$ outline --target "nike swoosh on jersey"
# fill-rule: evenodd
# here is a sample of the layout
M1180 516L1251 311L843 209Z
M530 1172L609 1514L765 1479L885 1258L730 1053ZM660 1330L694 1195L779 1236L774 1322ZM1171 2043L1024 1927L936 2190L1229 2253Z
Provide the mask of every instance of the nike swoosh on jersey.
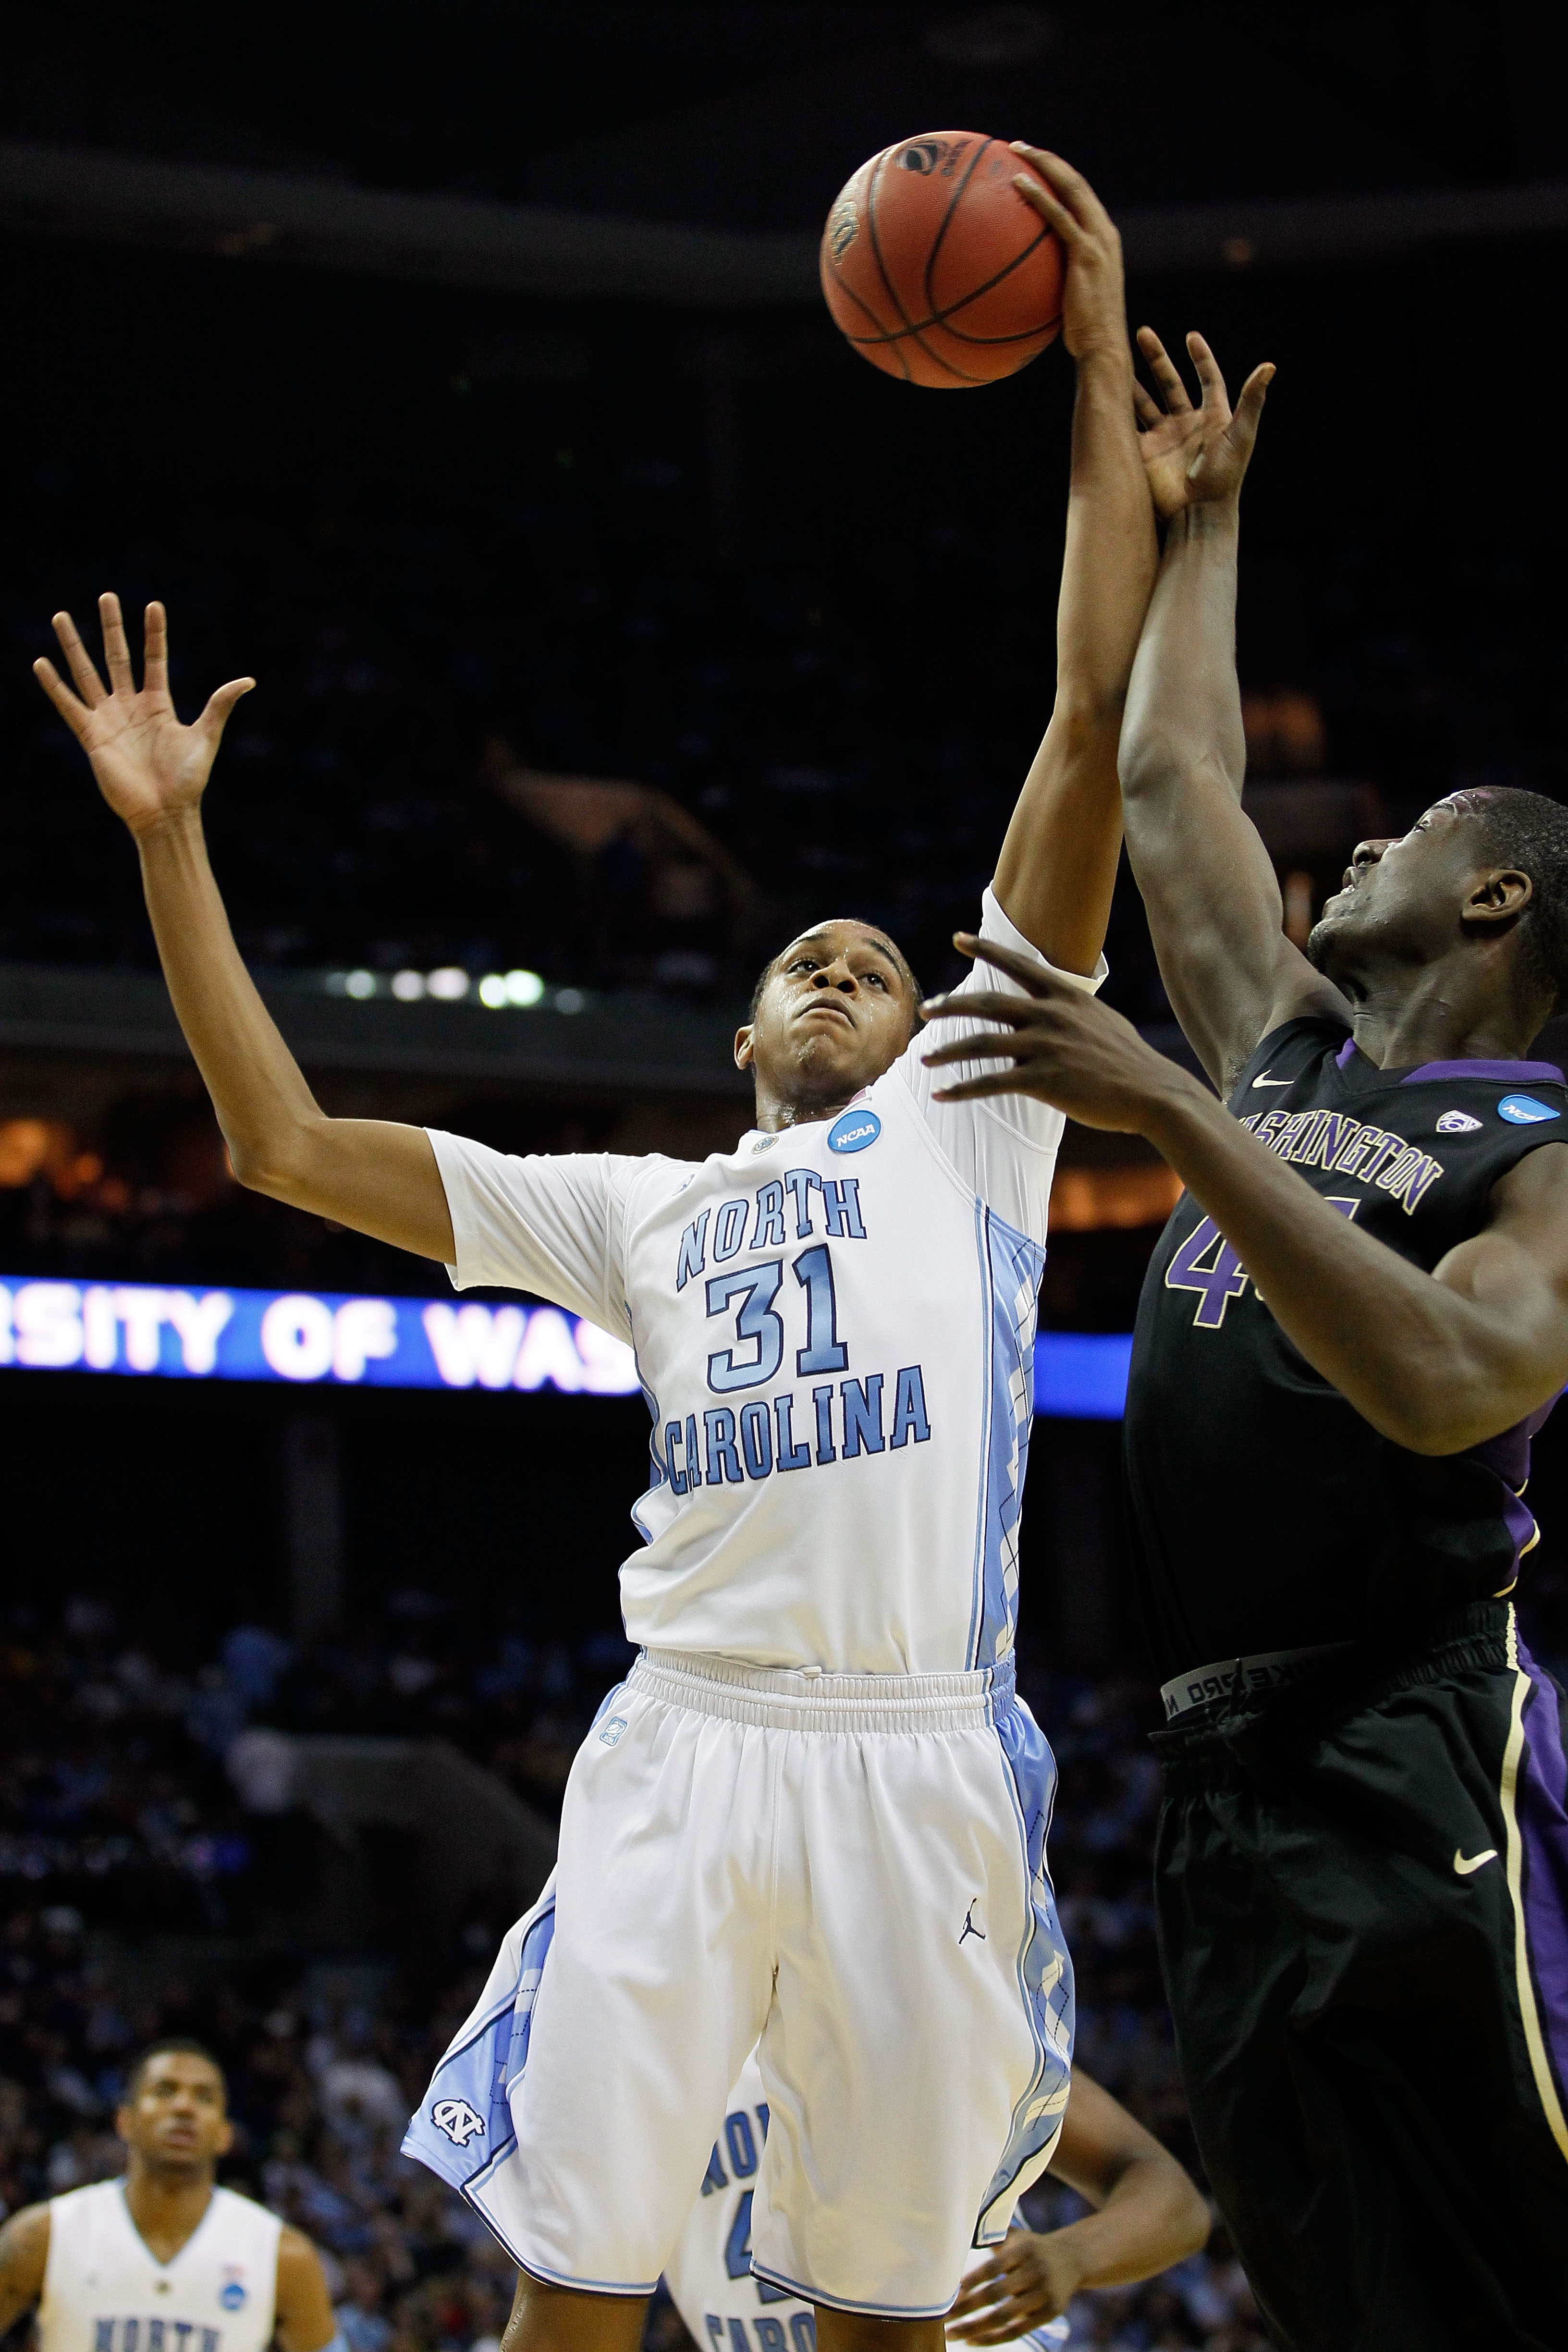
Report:
M1273 1080L1265 1074L1261 1074L1250 1083L1254 1089L1268 1087L1288 1087L1294 1083L1293 1079L1289 1077L1284 1080Z
M1470 1857L1465 1857L1459 1848L1456 1847L1453 1861L1453 1868L1458 1875L1469 1875L1498 1856L1498 1850L1494 1848L1486 1849Z

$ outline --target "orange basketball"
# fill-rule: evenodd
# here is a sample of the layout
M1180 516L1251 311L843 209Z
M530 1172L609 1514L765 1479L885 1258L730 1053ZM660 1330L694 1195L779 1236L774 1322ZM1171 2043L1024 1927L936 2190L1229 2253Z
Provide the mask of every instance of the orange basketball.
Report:
M820 250L821 282L833 320L855 349L885 372L932 388L960 388L995 381L1020 369L1057 335L1066 261L1058 240L1012 184L1028 166L1004 141L952 130L896 143L865 163L847 183L830 211Z

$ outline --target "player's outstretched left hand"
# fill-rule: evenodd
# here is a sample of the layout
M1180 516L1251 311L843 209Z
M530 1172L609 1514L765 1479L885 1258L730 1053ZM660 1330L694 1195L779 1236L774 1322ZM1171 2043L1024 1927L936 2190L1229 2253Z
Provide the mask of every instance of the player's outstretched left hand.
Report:
M1087 1126L1124 1132L1140 1132L1163 1100L1193 1084L1179 1066L1148 1046L1126 1018L1008 948L960 932L954 940L962 953L994 965L1018 982L1026 994L974 992L929 1000L921 1009L929 1021L954 1018L994 1022L995 1034L970 1035L922 1055L927 1067L994 1060L1009 1066L934 1090L938 1100L965 1100L1018 1092L1044 1100Z
M1233 413L1221 370L1205 339L1194 331L1186 335L1186 348L1199 381L1200 399L1194 406L1180 372L1152 328L1138 331L1137 343L1159 393L1158 401L1135 381L1133 397L1140 431L1140 448L1157 514L1165 522L1187 507L1237 499L1250 460L1268 390L1276 371L1271 362L1262 363L1249 373Z
M1034 168L1016 175L1013 185L1057 235L1066 253L1067 268L1063 295L1062 336L1068 351L1079 362L1099 351L1129 360L1121 242L1114 223L1086 179L1058 155L1014 141L1012 149Z
M1016 2229L967 2279L945 2323L949 2339L983 2345L1009 2344L1064 2313L1084 2279L1083 2267L1068 2245L1057 2235Z
M68 612L54 615L54 627L76 689L73 694L47 658L34 663L34 673L46 694L87 751L103 798L135 835L199 804L228 716L238 700L256 682L246 677L218 688L193 725L179 722L168 688L166 614L161 602L145 608L143 683L137 688L118 596L109 593L98 600L110 685L107 689Z

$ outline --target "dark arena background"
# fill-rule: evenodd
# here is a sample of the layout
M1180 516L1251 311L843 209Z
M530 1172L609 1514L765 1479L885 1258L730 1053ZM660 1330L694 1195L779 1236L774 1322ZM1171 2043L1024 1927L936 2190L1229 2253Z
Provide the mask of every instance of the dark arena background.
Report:
M1123 226L1132 323L1205 332L1235 385L1262 358L1279 366L1247 503L1240 642L1253 808L1300 938L1353 845L1465 782L1568 785L1561 275L1568 203L1561 26L1520 6L1276 9L1233 26L1119 6L503 6L491 0L133 10L0 8L0 215L7 352L0 605L0 2196L8 2210L120 2168L111 2117L126 2057L156 2032L197 2032L229 2065L239 2131L224 2172L321 2245L351 2352L495 2352L513 2273L462 2204L395 2151L404 2121L506 1927L541 1883L574 1748L626 1660L616 1582L647 1466L647 1413L621 1357L536 1302L444 1297L440 1271L237 1190L159 977L130 845L28 675L57 607L167 601L181 712L252 670L207 800L215 861L247 961L327 1108L430 1122L513 1150L712 1150L750 1123L728 1047L755 969L804 919L844 908L889 926L929 985L947 979L1050 705L1072 370L1059 348L984 394L946 401L889 381L845 348L817 294L816 243L831 199L862 156L922 126L959 122L1050 144L1085 169ZM1157 1969L1148 1885L1155 1723L1121 1517L1119 1401L1139 1280L1176 1187L1143 1145L1069 1127L1056 1184L1024 1538L1020 1679L1060 1761L1051 1865L1079 1978L1079 2052L1097 2075L1194 2168ZM1174 2273L1074 2304L1072 2344L1249 2352L1266 2342L1222 2231ZM1568 1653L1568 1428L1539 1440L1523 1612L1541 1656ZM1110 939L1110 999L1170 1052L1181 1047L1125 873ZM684 2341L662 2302L649 2339Z

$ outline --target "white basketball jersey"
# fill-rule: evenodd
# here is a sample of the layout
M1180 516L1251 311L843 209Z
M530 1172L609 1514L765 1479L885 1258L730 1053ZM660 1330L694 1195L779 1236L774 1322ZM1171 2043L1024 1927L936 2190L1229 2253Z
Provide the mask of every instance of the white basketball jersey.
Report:
M928 1674L992 1666L1010 1652L1016 1621L1017 1523L1031 1416L1036 1304L1061 1114L1021 1096L954 1105L932 1100L933 1087L966 1073L926 1070L921 1055L964 1028L949 1022L924 1034L844 1113L774 1134L751 1131L733 1151L696 1163L599 1155L513 1158L433 1130L456 1238L455 1286L511 1286L542 1295L632 1344L654 1423L651 1485L632 1514L646 1545L621 1570L626 1631L635 1643L725 1655L763 1666L873 1674ZM1043 963L987 892L982 931ZM963 988L1013 985L983 967Z
M196 2230L166 2266L155 2259L132 2221L121 2179L87 2186L49 2200L50 2236L43 2292L37 2313L38 2352L266 2352L273 2333L280 2221L251 2200L217 2187Z
M700 2352L816 2352L813 2306L757 2279L750 2273L751 2226L754 2183L770 2120L755 2053L747 2060L729 2101L722 2134L715 2146L700 2193L665 2269L664 2283ZM1068 2333L1066 2317L1045 2325L1022 2340L1044 2352L1058 2352Z

